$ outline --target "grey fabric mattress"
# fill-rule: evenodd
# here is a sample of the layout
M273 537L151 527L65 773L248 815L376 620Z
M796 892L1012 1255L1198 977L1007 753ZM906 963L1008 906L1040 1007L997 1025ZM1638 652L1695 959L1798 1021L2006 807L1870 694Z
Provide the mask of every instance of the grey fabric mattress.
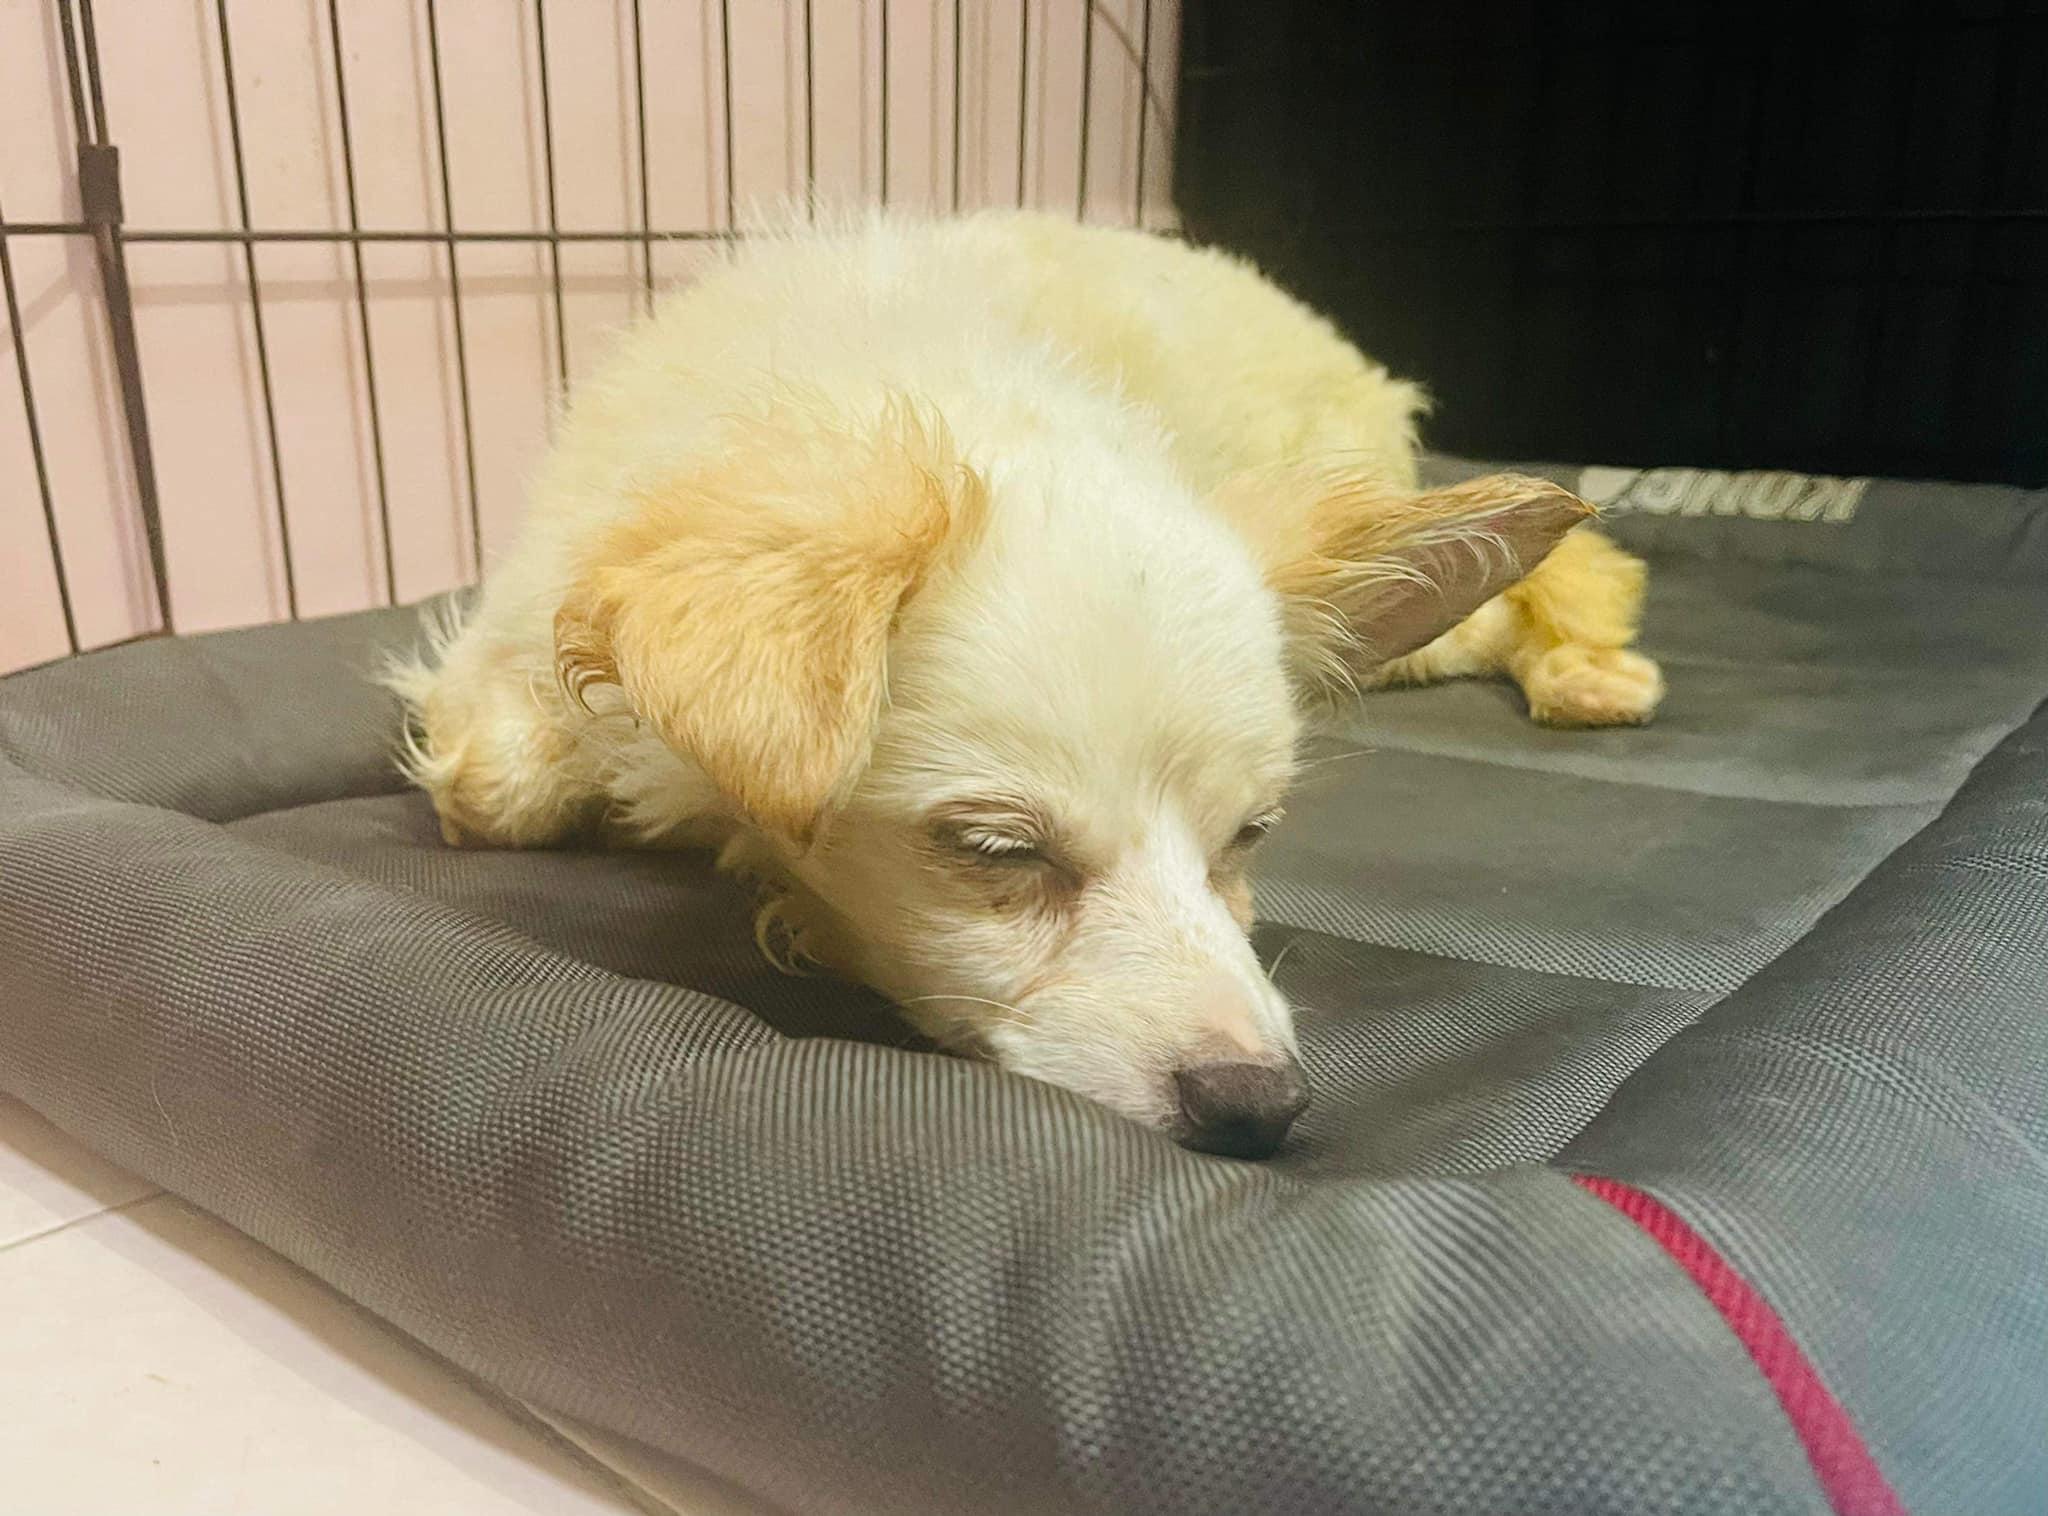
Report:
M0 1086L114 1158L246 1230L512 1395L805 1512L2012 1512L2048 1510L2048 715L2048 497L2002 489L1649 475L1561 473L1613 505L1612 529L1655 562L1649 644L1673 689L1654 728L1568 735L1529 727L1507 688L1475 684L1372 696L1318 752L1265 865L1259 945L1297 1004L1317 1101L1279 1160L1257 1165L1191 1154L1059 1090L928 1052L858 991L776 977L754 957L741 903L695 858L449 851L388 760L397 714L362 674L414 625L403 611L117 648L0 682Z

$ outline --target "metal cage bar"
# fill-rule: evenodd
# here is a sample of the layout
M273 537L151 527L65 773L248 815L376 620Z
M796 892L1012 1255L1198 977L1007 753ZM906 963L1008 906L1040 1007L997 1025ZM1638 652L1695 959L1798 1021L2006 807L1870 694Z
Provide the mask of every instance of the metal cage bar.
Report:
M56 0L66 77L66 94L71 114L75 147L104 143L103 115L96 111L88 116L87 93L81 76L80 52L71 0Z
M172 228L123 231L124 244L227 243L319 243L340 245L386 243L470 244L633 243L660 241L728 241L731 235L719 229L595 230L561 230L494 229L483 230L256 228ZM88 236L95 230L90 222L23 222L5 224L6 233L15 236Z
M2048 208L1995 206L1981 211L1934 207L1907 207L1889 214L1864 211L1758 212L1703 212L1672 216L1624 214L1545 218L1511 222L1487 220L1462 221L1427 227L1389 219L1377 231L1391 238L1421 232L1494 235L1518 232L1676 231L1783 227L1808 228L1964 225L2004 226L2048 224ZM168 228L124 230L123 244L280 242L482 244L551 243L727 242L736 236L722 229L681 228L598 230L490 229L486 230L257 228ZM90 236L94 225L85 221L22 221L3 224L9 236Z
M961 205L962 101L962 53L963 47L962 0L953 0L951 41L950 154L950 206L956 213Z
M66 76L75 131L79 195L84 218L79 229L92 238L109 338L113 353L138 511L143 525L159 631L175 631L166 549L125 255L118 149L111 143L100 70L96 27L90 0L78 0L75 25L71 0L57 0Z
M545 17L546 0L533 0L548 229L547 243L558 381L562 400L567 398L569 364L561 260L561 244L550 76Z
M1153 104L1151 58L1153 28L1152 21L1152 0L1142 0L1138 65L1139 96L1135 159L1136 169L1133 224L1141 229L1144 225L1147 161L1148 124Z
M878 78L879 98L878 199L886 209L890 201L890 64L891 20L889 0L879 0L879 71Z
M1979 167L1979 183L1965 227L1964 267L1959 294L1960 313L1947 382L1952 414L1972 414L1978 397L1968 393L1974 376L1980 381L1984 371L1972 361L1991 341L2002 340L2010 351L2012 338L2001 331L1996 302L1989 297L1992 285L1986 230L2001 219L1992 215L1994 199L2008 191L2018 135L2014 127L2024 90L2021 66L2027 56L2018 6L2008 4L1996 21L2002 45L1994 49L1992 106Z
M1031 34L1030 22L1031 0L1019 0L1019 18L1018 114L1016 168L1016 204L1020 209L1027 204L1026 174L1030 116L1029 109L1030 42Z
M25 424L68 648L74 654L81 649L68 575L65 564L27 350L27 334L21 313L9 236L0 231L0 287L13 346Z
M1892 67L1893 87L1902 91L1902 106L1894 115L1887 152L1888 209L1897 210L1904 172L1913 142L1918 102L1914 91L1904 87L1911 82L1911 56L1902 48ZM1899 223L1889 220L1877 226L1877 285L1860 337L1866 353L1880 354L1889 339L1893 302L1883 297L1883 287L1896 276ZM1884 371L1882 363L1869 363L1861 385L1858 404L1860 428L1867 446L1878 438L1884 424L1882 410ZM1915 17L1915 47L1926 45L1924 7ZM1809 45L1817 48L1824 45L1817 36ZM1724 378L1724 387L1733 380Z
M389 501L388 475L375 365L373 338L362 242L356 239L349 244L359 328L367 414L370 431L385 593L388 604L397 603L396 564ZM343 160L346 209L351 232L360 230L359 200L347 94L345 57L339 15L339 0L328 0L328 19L339 132Z
M99 49L92 0L78 0L80 26L83 34L87 84L94 127L93 140L103 145L109 138L108 114L105 103L99 59Z
M436 0L425 0L437 156L443 216L465 470L465 480L474 569L482 575L483 551L471 394L461 296L461 282L447 134L444 86Z
M731 24L729 0L720 0L720 64L723 162L724 172L723 183L725 228L729 234L737 231L736 208L734 109L733 111Z
M311 243L347 250L341 298L355 329L348 344L361 364L376 546L369 567L383 604L399 601L401 556L394 526L397 456L387 384L390 352L380 352L372 246L439 247L461 454L458 509L466 518L468 570L480 575L484 557L471 277L460 251L466 246L529 246L545 249L544 298L549 301L557 394L567 396L571 367L564 245L634 245L638 304L651 310L656 291L653 245L729 242L741 237L734 11L730 0L718 4L718 145L704 144L708 164L723 168L714 196L722 214L711 226L663 227L654 223L655 136L647 84L653 43L640 0L619 5L622 51L630 48L632 165L624 225L564 229L555 50L549 45L547 0L532 0L544 226L464 227L455 195L448 69L439 0L423 0L430 195L439 194L424 227L365 225L360 60L352 70L344 0L326 0L314 34L327 52L318 89L333 91L343 226L262 225L252 199L252 162L242 92L251 63L240 57L228 0L215 0L201 23L216 48L234 200L232 224L214 227L130 226L122 213L119 151L112 145L93 0L49 0L61 39L64 99L77 151L81 210L73 219L0 220L0 263L34 475L69 650L82 647L74 563L63 553L46 394L40 396L21 327L23 294L12 238L79 237L93 244L137 511L147 543L156 628L176 629L126 249L130 246L212 245L230 249L245 289L264 459L265 519L275 531L286 615L300 616L304 571L294 539L285 422L271 281L258 249ZM1140 41L1094 0L1018 0L1016 200L1034 200L1032 132L1045 126L1030 90L1045 87L1051 4L1075 4L1081 13L1076 210L1085 215L1091 190L1097 21L1121 44L1140 80L1135 218L1142 225L1154 97L1151 83L1152 3L1143 0ZM930 64L932 202L959 210L970 197L967 113L975 68L968 34L981 11L952 0L950 48ZM877 0L872 69L874 158L866 178L884 204L905 195L892 151L897 39L891 0ZM803 190L811 217L819 204L819 105L814 0L801 0ZM937 115L937 92L950 84L946 116Z
M641 0L631 0L631 23L637 145L640 249L643 281L643 312L652 313L655 290L652 263L650 169L648 142L646 81Z
M263 308L262 289L252 240L241 244L257 358L259 385L272 478L275 522L279 535L287 609L291 619L298 620L299 605L270 357ZM225 0L215 0L215 4L239 221L244 232L252 227L238 93Z
M814 221L817 207L816 141L815 129L816 113L813 0L803 0L804 31L803 46L805 202L807 218Z
M1078 126L1076 216L1085 220L1087 208L1093 69L1093 43L1095 28L1096 8L1092 1L1082 6L1082 34L1081 81Z

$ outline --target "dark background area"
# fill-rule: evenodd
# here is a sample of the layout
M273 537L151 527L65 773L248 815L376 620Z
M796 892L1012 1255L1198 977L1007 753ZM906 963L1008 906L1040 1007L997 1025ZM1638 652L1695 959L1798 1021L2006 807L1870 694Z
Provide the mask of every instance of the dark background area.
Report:
M2048 484L2048 0L1850 5L1308 0L1188 0L1176 191L1193 236L1239 249L1340 323L1372 355L1432 388L1439 405L1425 435L1438 449L1508 458L1789 469Z

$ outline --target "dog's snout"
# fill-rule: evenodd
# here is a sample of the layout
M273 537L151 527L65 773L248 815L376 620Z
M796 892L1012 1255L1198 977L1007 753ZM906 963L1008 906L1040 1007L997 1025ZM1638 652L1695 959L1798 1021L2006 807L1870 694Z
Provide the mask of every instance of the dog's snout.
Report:
M1300 1062L1290 1057L1285 1063L1219 1062L1202 1064L1178 1071L1174 1076L1182 1120L1177 1134L1183 1145L1200 1151L1241 1158L1264 1159L1276 1152L1293 1123L1309 1103L1309 1088Z

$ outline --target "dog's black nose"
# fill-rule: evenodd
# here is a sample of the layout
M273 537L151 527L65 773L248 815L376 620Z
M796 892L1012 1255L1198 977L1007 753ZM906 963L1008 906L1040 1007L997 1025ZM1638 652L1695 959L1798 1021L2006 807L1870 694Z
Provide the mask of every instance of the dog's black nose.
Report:
M1176 1135L1184 1146L1200 1151L1247 1159L1264 1159L1276 1152L1294 1121L1309 1104L1309 1088L1300 1062L1290 1057L1285 1063L1220 1062L1193 1066L1174 1074L1182 1119Z

